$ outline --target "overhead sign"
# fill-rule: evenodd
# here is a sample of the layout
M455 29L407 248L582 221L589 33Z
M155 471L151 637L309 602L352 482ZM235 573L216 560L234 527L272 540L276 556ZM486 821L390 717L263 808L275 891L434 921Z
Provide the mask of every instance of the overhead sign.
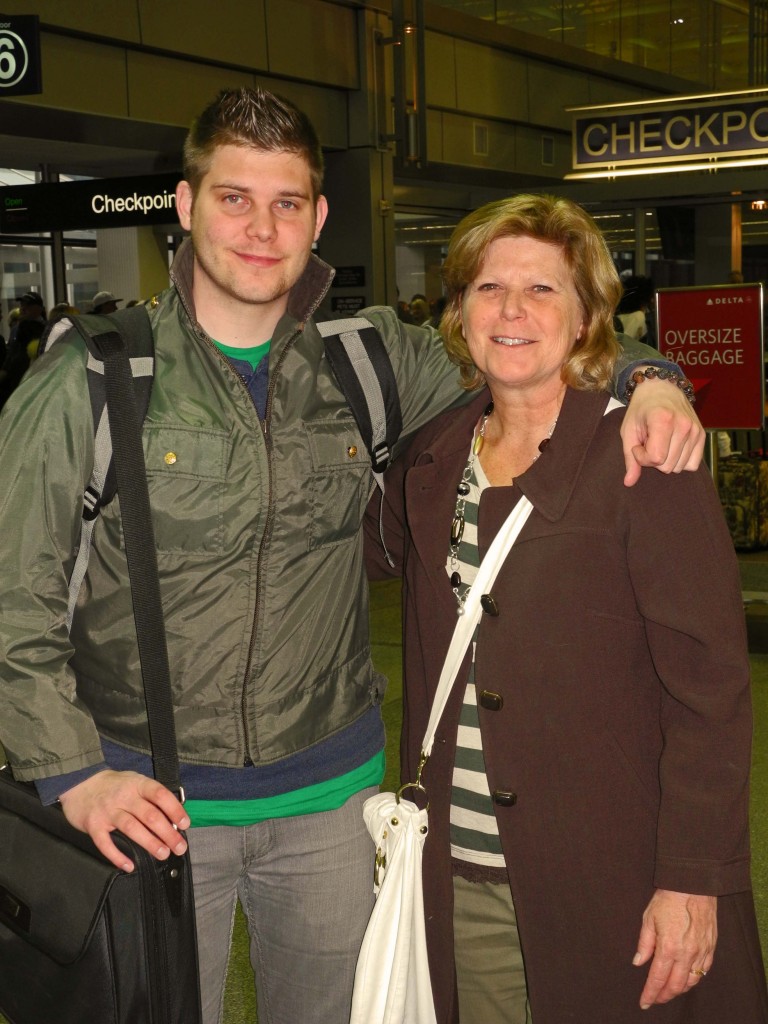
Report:
M683 164L714 167L741 162L756 163L768 153L768 89L755 89L747 91L706 96L677 97L647 102L573 109L573 174L567 177L581 177L601 171L640 173L646 168L658 171L667 163L671 171Z
M42 92L42 82L39 35L39 18L35 15L0 15L0 98L12 96L38 94Z
M110 179L92 179L81 181L0 187L0 231L9 234L44 232L56 230L78 230L176 223L175 189L181 177L180 173Z
M696 395L696 413L706 429L762 429L764 418L764 393L763 284L745 284L724 286L658 289L656 300L659 349L664 358L676 363L693 384Z

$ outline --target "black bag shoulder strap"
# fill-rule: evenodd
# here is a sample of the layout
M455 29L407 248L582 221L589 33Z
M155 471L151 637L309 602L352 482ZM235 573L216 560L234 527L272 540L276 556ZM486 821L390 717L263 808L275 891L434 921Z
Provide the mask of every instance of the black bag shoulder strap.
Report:
M45 334L42 346L45 351L79 333L88 349L87 375L90 401L94 413L95 453L91 482L85 496L80 544L69 587L68 629L87 566L93 529L99 509L121 491L121 517L144 690L155 779L177 794L181 793L169 666L160 592L156 552L142 442L142 426L149 404L154 368L154 340L148 313L142 305L104 315L71 316L53 325Z
M113 330L91 335L90 342L103 365L107 410L114 453L115 472L121 496L121 516L144 689L155 778L174 793L181 793L168 659L154 537L142 440L142 416L137 399L131 362L125 342L119 331Z
M382 475L391 460L393 449L402 431L402 417L397 383L387 350L379 333L372 323L363 317L356 317L318 322L317 327L324 340L326 356L338 383L348 402L370 456L373 472L379 486L383 488Z

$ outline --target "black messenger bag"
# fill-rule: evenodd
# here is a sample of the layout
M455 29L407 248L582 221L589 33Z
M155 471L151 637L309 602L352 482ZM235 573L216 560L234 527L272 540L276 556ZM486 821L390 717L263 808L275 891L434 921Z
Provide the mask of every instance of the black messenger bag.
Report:
M14 781L9 767L0 770L0 1010L12 1024L200 1024L198 959L189 853L160 862L118 832L112 834L116 845L136 864L133 873L125 873L114 867L97 850L87 835L69 826L59 806L42 807L33 785ZM90 339L104 362L108 410L148 717L155 777L172 791L181 793L173 717L169 672L141 436L130 365L122 338L116 330Z

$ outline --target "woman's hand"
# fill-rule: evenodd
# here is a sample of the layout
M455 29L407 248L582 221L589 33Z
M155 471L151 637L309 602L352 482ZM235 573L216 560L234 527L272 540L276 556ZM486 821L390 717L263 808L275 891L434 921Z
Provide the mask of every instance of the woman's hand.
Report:
M689 894L658 889L644 911L637 951L632 963L638 966L645 964L653 957L646 982L640 998L641 1009L647 1009L655 1003L665 1003L699 983L712 965L717 938L717 897Z
M654 467L666 473L697 469L701 461L706 434L693 408L681 390L666 380L645 379L635 390L628 406L621 430L627 472L624 479L625 486L631 486L638 481L643 467Z

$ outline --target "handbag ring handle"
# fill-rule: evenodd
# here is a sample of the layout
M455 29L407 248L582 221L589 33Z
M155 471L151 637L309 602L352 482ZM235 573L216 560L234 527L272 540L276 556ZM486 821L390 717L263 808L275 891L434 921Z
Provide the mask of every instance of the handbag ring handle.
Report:
M426 789L420 782L404 783L396 792L396 802L400 803L401 796L405 790L411 789L415 789L421 792L426 796ZM429 811L429 802L427 799L425 811Z
M408 789L415 789L421 792L426 796L426 790L421 781L422 771L428 759L428 756L422 748L420 755L415 781L403 784L396 792L396 802L400 803L401 794ZM429 811L429 802L427 799L426 810Z

